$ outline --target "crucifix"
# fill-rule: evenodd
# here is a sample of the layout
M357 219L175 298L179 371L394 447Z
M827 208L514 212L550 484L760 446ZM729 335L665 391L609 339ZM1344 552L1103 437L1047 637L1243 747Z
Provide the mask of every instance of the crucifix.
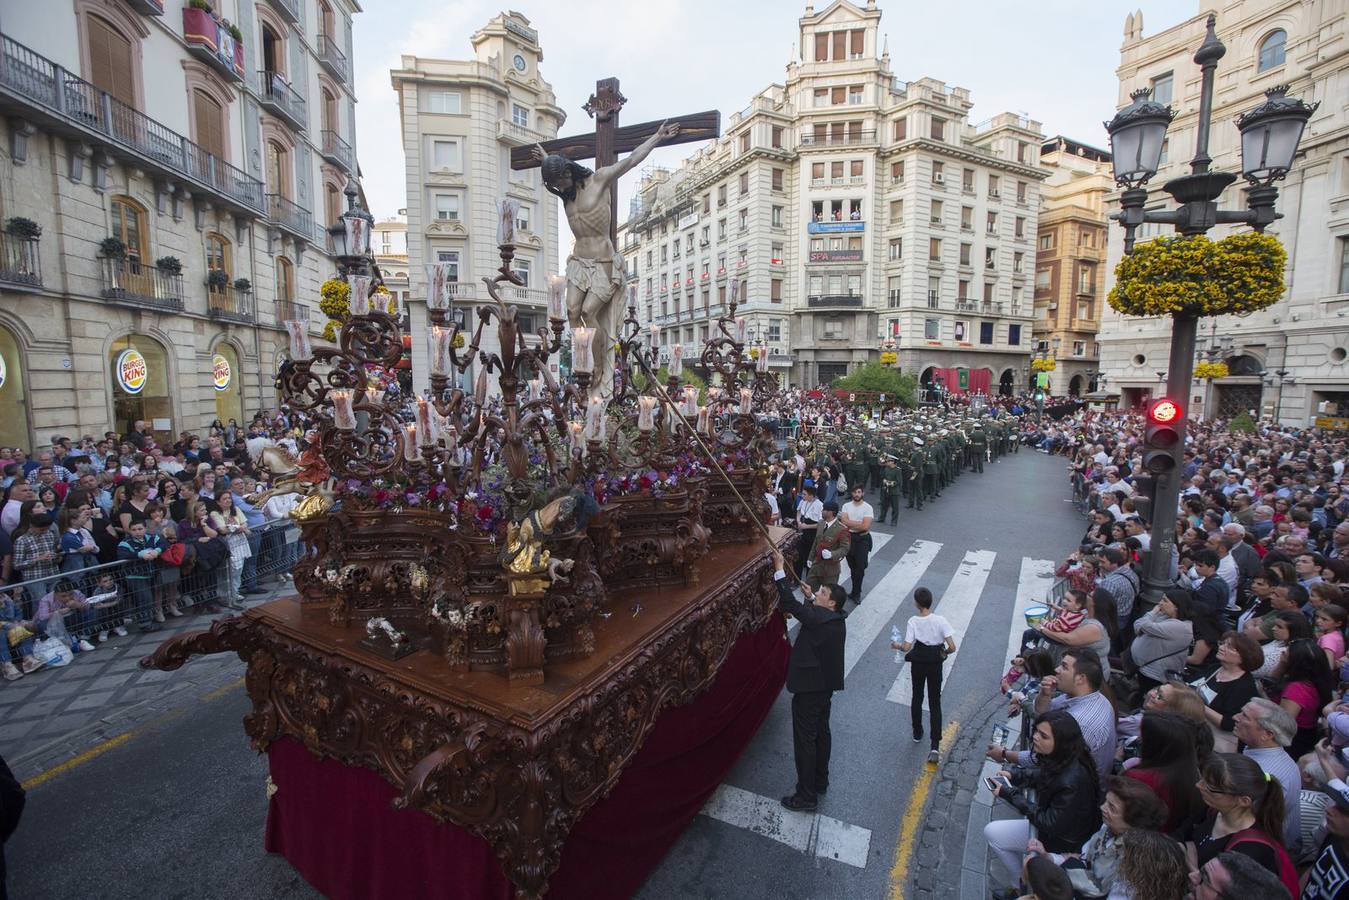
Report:
M583 107L596 122L595 132L512 149L511 165L516 171L540 166L545 187L561 198L576 243L567 262L567 316L575 336L591 341L594 363L591 396L606 400L613 394L613 345L624 317L625 266L617 248L617 180L642 162L655 147L713 139L719 136L720 112L713 111L619 128L619 113L626 100L620 92L618 78L598 80L596 92ZM597 166L593 173L575 160L594 158ZM630 154L620 162L617 157L621 151Z

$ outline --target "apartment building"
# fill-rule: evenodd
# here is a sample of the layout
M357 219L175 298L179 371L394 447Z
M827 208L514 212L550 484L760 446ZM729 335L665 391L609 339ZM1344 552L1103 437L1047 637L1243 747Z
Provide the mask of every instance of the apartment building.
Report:
M389 218L378 220L373 224L371 249L387 288L399 298L401 310L407 310L411 299L407 241L407 222L405 210L400 210L398 214Z
M558 271L559 205L543 187L538 169L514 172L509 165L510 149L554 138L566 117L539 68L543 55L537 32L521 13L507 12L493 18L469 39L474 56L467 60L435 60L406 55L391 75L400 108L407 183L407 264L414 301L411 310L413 380L418 391L429 385L428 338L425 299L427 291L426 264L440 262L451 265L453 315L464 325L475 322L472 310L488 298L481 279L493 276L502 264L497 242L498 203L508 197L519 202L514 270L526 285L504 291L520 309L521 328L527 333L537 332L546 320L546 274ZM496 351L495 329L486 330L482 350ZM471 368L463 377L470 385L475 375Z
M319 328L318 287L335 272L326 230L344 208L343 188L356 173L351 66L351 17L361 9L353 0L213 0L214 6L170 0L57 0L0 6L0 255L0 445L38 447L53 436L128 430L136 419L149 421L158 440L277 405L273 378L287 346L283 321L300 318Z
M1214 170L1241 172L1240 140L1234 119L1264 102L1267 89L1288 84L1288 95L1321 104L1306 126L1292 170L1279 185L1278 211L1284 216L1268 229L1282 241L1289 255L1285 297L1272 307L1250 315L1206 318L1199 323L1199 358L1226 361L1229 377L1193 389L1190 408L1207 416L1256 410L1290 425L1306 425L1321 410L1349 410L1349 114L1342 99L1349 70L1349 21L1341 4L1319 4L1285 0L1201 0L1190 19L1147 36L1140 12L1127 16L1119 69L1119 106L1128 105L1130 92L1143 87L1178 112L1169 129L1161 168L1149 185L1149 206L1169 208L1175 204L1161 188L1169 179L1187 173L1194 151L1202 74L1191 58L1204 39L1207 15L1217 13L1217 34L1228 50L1217 66L1209 152ZM1171 324L1170 319L1125 317L1106 307L1102 322L1101 352L1111 391L1120 391L1123 404L1135 405L1160 392L1168 364ZM1112 225L1109 236L1107 288L1113 284L1113 271L1123 252L1123 228ZM1245 182L1237 181L1219 200L1220 209L1242 209L1246 207ZM1173 229L1149 225L1139 231L1140 242ZM1221 225L1210 233L1215 240L1237 229Z
M1031 342L1030 284L1041 180L1039 122L1004 113L975 126L969 122L970 92L928 77L907 83L895 77L879 32L881 12L873 0L861 6L840 0L817 13L812 5L799 20L801 55L788 63L785 83L770 85L727 120L724 136L670 172L650 170L639 188L641 211L625 228L642 321L662 326L661 343L698 341L737 281L751 338L768 341L771 366L789 372L790 383L809 387L827 383L894 347L901 367L932 383L942 369L985 369L992 390L1025 387Z
M1041 190L1043 202L1038 223L1034 291L1034 337L1036 354L1056 359L1056 369L1050 375L1050 394L1061 396L1080 396L1100 388L1098 332L1105 298L1104 289L1107 233L1106 202L1114 188L1109 153L1063 136L1056 136L1040 146L1040 163L1049 172Z

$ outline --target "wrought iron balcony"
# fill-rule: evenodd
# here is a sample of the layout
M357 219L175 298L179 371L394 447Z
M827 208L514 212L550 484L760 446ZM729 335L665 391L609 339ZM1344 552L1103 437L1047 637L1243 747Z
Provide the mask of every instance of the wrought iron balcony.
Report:
M284 321L298 321L304 323L307 329L310 319L310 307L291 300L277 299L273 301L274 307L275 324L278 329L284 329Z
M299 0L269 0L271 6L275 9L291 24L298 24L300 20L300 9Z
M229 79L238 82L243 81L245 74L242 42L234 38L229 29L209 11L191 7L183 7L183 35L188 51L211 66Z
M260 102L264 108L276 115L296 130L302 131L307 128L307 101L278 73L264 70L258 72Z
M289 232L296 237L311 243L316 237L311 212L277 193L268 193L267 198L267 217L270 222Z
M321 135L321 155L327 160L339 166L350 173L355 171L354 156L351 146L342 137L332 130L322 130Z
M245 323L252 323L256 320L253 294L251 290L244 291L231 284L219 287L211 287L208 291L208 316L213 319Z
M830 307L847 308L859 308L863 306L864 298L860 295L824 295L808 296L807 301L808 308L826 308Z
M204 191L234 210L261 215L266 209L263 184L196 144L10 38L0 35L0 107L59 133L96 146L132 162L150 175L162 175L186 180L194 190Z
M133 258L122 259L102 257L100 261L102 268L102 294L105 299L115 303L137 307L181 311L184 307L183 279L181 274L166 271Z
M318 38L316 54L319 62L333 74L339 81L346 82L349 77L348 61L344 53L339 49L335 40L327 35L321 33Z
M30 287L40 287L42 283L39 250L39 237L27 238L0 232L0 290L11 286Z

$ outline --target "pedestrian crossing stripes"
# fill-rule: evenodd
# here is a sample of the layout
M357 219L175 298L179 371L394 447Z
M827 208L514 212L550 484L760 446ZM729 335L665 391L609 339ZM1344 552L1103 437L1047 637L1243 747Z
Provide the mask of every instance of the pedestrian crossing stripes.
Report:
M871 831L827 816L785 812L780 802L730 785L722 784L703 808L702 813L712 818L745 829L819 858L836 860L858 868L865 868L870 850Z
M943 666L943 680L947 677L959 653L963 637L967 631L997 554L993 551L975 550L966 552L962 561L946 590L932 608L934 612L946 618L954 633L958 651L948 656ZM910 666L904 664L885 699L891 702L908 705L912 698L912 678ZM928 705L924 697L924 709Z
M844 668L845 678L872 646L879 634L890 624L902 602L911 592L944 545L937 542L918 540L913 543L904 555L864 597L864 603L848 616Z
M873 547L868 559L874 560L881 549L885 547L894 536L893 534L879 534L873 535ZM842 586L848 585L851 578L849 564L845 561L841 564L838 583ZM792 634L799 625L799 620L793 618L787 627ZM864 600L869 596L873 595L872 590L876 585L873 578L872 588L867 588L864 592ZM854 627L854 619L850 617L849 631ZM898 565L902 565L905 560L901 560ZM934 545L939 548L941 544ZM928 559L929 564L932 559Z

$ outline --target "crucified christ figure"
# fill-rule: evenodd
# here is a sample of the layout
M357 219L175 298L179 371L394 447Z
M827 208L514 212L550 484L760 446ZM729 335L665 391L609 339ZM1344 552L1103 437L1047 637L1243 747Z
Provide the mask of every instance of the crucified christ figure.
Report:
M536 143L531 156L540 164L545 188L564 200L564 207L575 241L567 263L567 314L570 327L584 325L595 329L593 344L594 367L589 396L608 400L613 394L613 347L624 318L625 264L612 239L612 192L618 179L641 163L658 144L675 136L680 125L666 122L624 159L593 172L561 155L549 155Z

